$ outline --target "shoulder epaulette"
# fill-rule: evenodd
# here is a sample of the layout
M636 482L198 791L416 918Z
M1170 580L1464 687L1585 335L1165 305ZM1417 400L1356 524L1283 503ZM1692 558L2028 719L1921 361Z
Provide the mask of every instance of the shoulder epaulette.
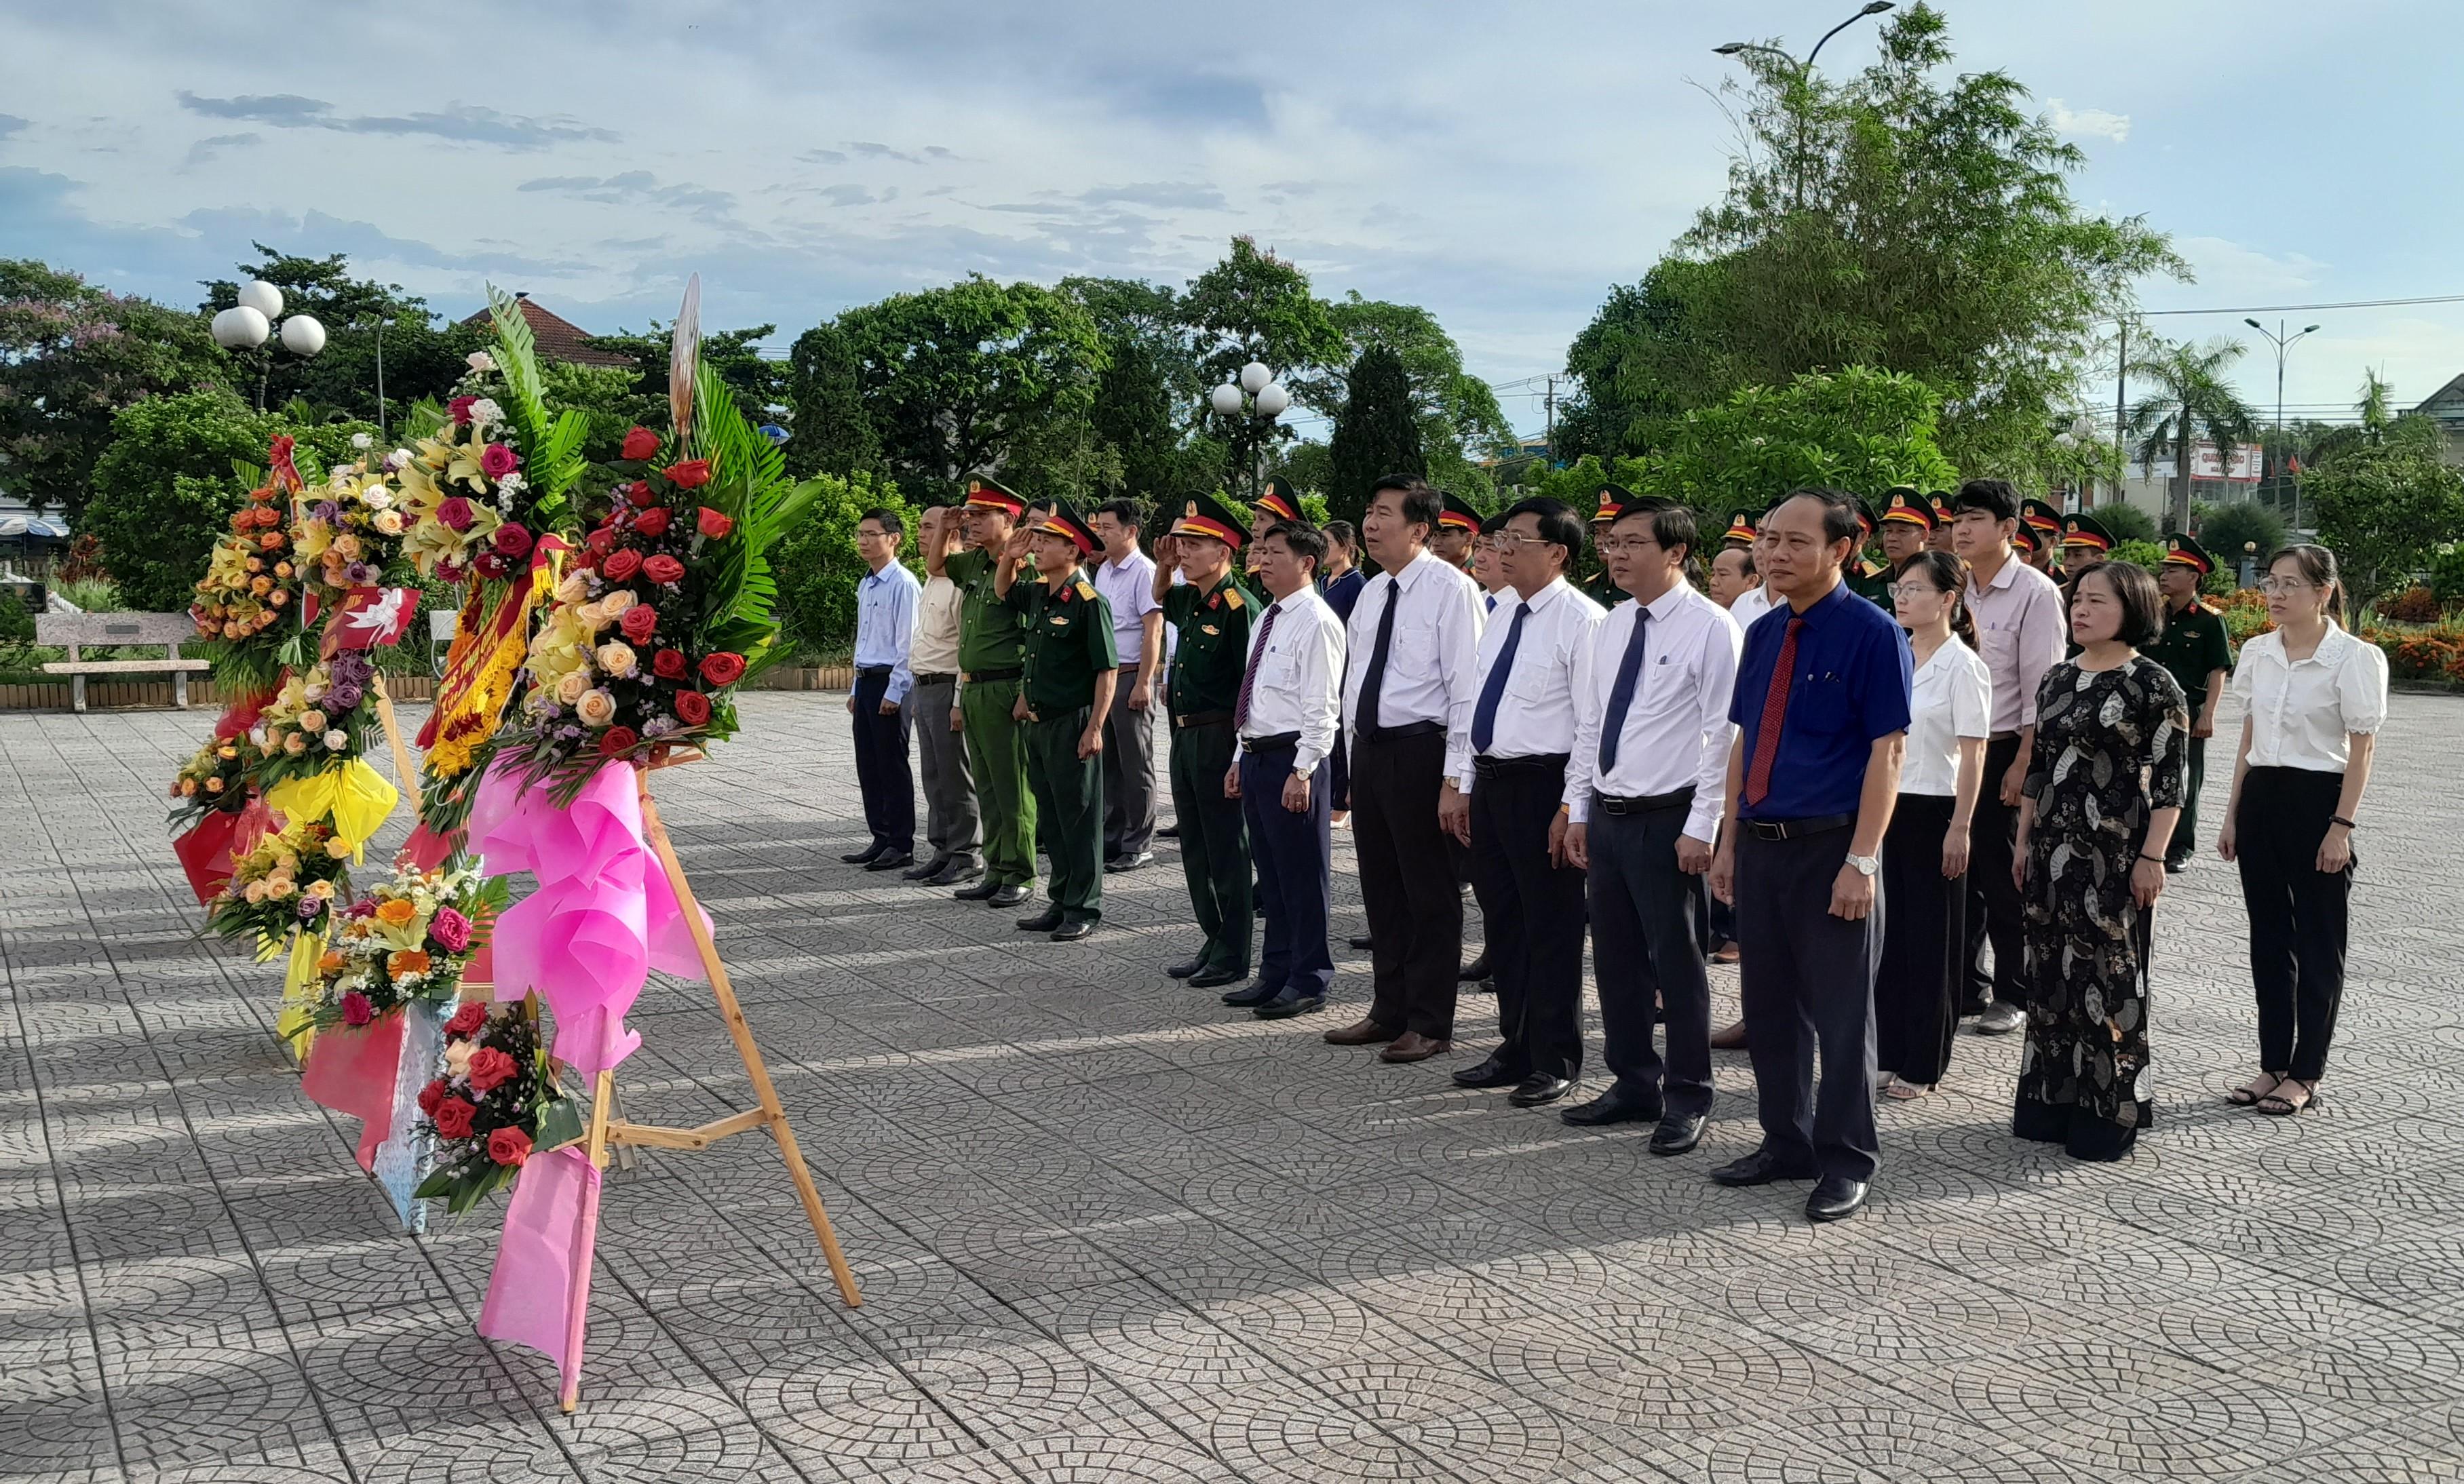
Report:
M2198 607L2211 616L2222 617L2222 610L2211 603L2202 600L2198 603Z
M1238 587L1226 586L1223 590L1224 601L1228 607L1237 610L1243 606L1244 600L1242 592Z
M1078 597L1083 600L1090 600L1098 596L1097 590L1083 576L1076 579L1075 588Z

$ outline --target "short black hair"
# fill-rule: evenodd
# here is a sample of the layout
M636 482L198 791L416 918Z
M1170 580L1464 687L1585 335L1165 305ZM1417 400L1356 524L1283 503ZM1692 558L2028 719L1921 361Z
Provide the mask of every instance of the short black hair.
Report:
M2144 568L2133 562L2105 560L2087 567L2073 579L2073 594L2090 577L2103 576L2123 611L2115 640L2137 650L2163 636L2165 602L2154 578Z
M1401 514L1407 524L1422 524L1433 536L1441 522L1443 507L1441 494L1417 476L1397 473L1379 477L1371 486L1370 503L1374 504L1378 493L1399 491Z
M1358 545L1358 532L1352 522L1337 519L1328 521L1318 529L1331 546L1338 544L1348 549L1356 549Z
M1729 555L1738 555L1742 559L1744 575L1749 578L1755 578L1757 574L1751 545L1724 546L1720 553L1714 554L1713 559L1715 563L1719 556Z
M1784 504L1801 498L1813 500L1821 507L1825 545L1846 540L1854 544L1861 542L1860 503L1853 494L1830 487L1807 486L1791 491L1780 503Z
M1963 483L1952 502L1954 513L1974 508L1991 513L1997 521L2017 519L2021 512L2021 500L2014 487L2007 480L1995 478L1976 478Z
M1653 540L1664 549L1684 548L1684 562L1690 565L1699 549L1699 530L1692 512L1678 501L1662 496L1639 496L1620 509L1611 530L1630 518L1649 516Z
M1137 501L1124 496L1105 501L1097 506L1088 516L1090 525L1095 516L1109 514L1124 525L1134 531L1141 526L1142 513Z
M1320 529L1303 521L1280 520L1264 534L1263 539L1282 539L1293 556L1309 559L1312 573L1322 566L1327 553L1326 535Z
M900 513L894 509L883 507L865 510L860 516L860 520L867 519L876 520L887 535L904 537L904 521Z
M1495 529L1501 529L1515 517L1528 513L1535 516L1541 540L1559 546L1565 554L1566 571L1571 574L1578 561L1587 537L1587 523L1567 502L1547 496L1530 496L1517 502L1496 518Z

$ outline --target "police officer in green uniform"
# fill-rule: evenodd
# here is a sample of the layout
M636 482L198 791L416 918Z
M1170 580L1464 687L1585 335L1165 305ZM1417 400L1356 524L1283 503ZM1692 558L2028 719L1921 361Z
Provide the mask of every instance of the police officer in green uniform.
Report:
M1013 718L1023 665L1023 637L1017 611L1001 600L994 587L999 562L1026 502L990 478L970 480L963 519L973 550L952 551L946 547L926 553L928 574L948 577L962 593L959 709L980 808L985 872L981 882L954 891L954 897L1005 909L1026 901L1034 875L1035 805L1028 792L1023 726Z
M1885 596L1906 561L1924 553L1936 522L1930 502L1911 486L1898 486L1887 491L1880 521L1880 536L1884 571Z
M1852 591L1888 611L1894 611L1895 605L1889 594L1890 570L1866 554L1866 546L1875 538L1880 522L1872 502L1860 497L1856 501L1859 529L1858 545L1843 575L1843 581Z
M2173 675L2191 709L2188 765L2181 814L2167 850L2167 870L2177 874L2186 870L2197 848L2196 811L2203 783L2206 744L2213 733L2216 709L2234 661L2222 615L2200 599L2201 581L2215 570L2215 560L2190 536L2175 533L2166 537L2167 555L2156 572L2167 603L2164 634L2143 651Z
M1023 674L1012 716L1023 725L1027 776L1039 816L1046 824L1050 868L1047 910L1017 922L1021 930L1045 932L1057 943L1085 938L1101 917L1100 823L1102 724L1112 701L1118 663L1109 603L1081 571L1082 559L1101 547L1092 531L1065 501L1057 501L1034 526L1013 534L997 569L994 589L1023 628ZM1031 554L1035 570L1023 570Z
M2061 527L2061 558L2051 575L2067 587L2070 578L2107 558L2114 542L2111 533L2094 515L2078 514L2064 517Z
M1253 880L1240 799L1224 797L1236 744L1235 712L1247 658L1250 624L1260 606L1236 573L1236 558L1247 535L1219 500L1201 496L1189 500L1168 535L1156 542L1155 590L1166 622L1178 633L1169 699L1172 731L1168 769L1193 914L1206 940L1195 958L1168 967L1167 973L1202 989L1246 980L1251 963ZM1177 565L1188 580L1178 585L1170 579Z
M1605 483L1597 491L1595 514L1591 519L1590 528L1595 553L1598 552L1623 507L1634 498L1630 491L1615 483ZM1609 572L1603 555L1599 572L1580 584L1578 590L1604 607L1613 607L1629 596L1617 586Z
M1471 569L1472 546L1485 519L1467 500L1450 492L1441 491L1441 511L1439 527L1432 533L1427 548L1441 559L1468 573Z

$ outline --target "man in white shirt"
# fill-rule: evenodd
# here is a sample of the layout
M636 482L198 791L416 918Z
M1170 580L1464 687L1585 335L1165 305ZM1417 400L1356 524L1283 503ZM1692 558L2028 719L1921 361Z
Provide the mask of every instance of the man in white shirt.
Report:
M1727 714L1743 635L1729 614L1685 580L1699 536L1691 513L1663 498L1627 504L1604 546L1614 577L1635 598L1605 620L1578 697L1581 719L1566 781L1565 855L1589 872L1590 912L1604 1034L1604 1059L1616 1079L1602 1095L1561 1115L1577 1126L1656 1120L1652 1152L1682 1155L1697 1146L1713 1098L1709 993L1698 915L1721 816L1734 731ZM1654 1002L1665 1007L1666 1063L1653 1047Z
M1469 850L1472 881L1483 913L1489 969L1497 987L1502 1043L1484 1062L1454 1075L1457 1085L1476 1088L1512 1086L1511 1103L1528 1108L1564 1097L1579 1071L1584 878L1554 846L1567 770L1576 735L1576 680L1589 666L1594 636L1606 611L1566 579L1584 545L1584 523L1565 502L1534 496L1512 506L1486 533L1507 583L1478 645L1471 713L1449 739L1449 772L1460 779L1468 804L1449 814L1450 826Z
M1324 535L1303 522L1277 522L1260 543L1254 571L1273 601L1256 621L1235 716L1238 738L1235 762L1224 780L1226 795L1242 799L1252 859L1257 871L1265 928L1259 977L1251 986L1222 995L1224 1004L1250 1009L1259 1018L1277 1019L1321 1011L1334 971L1327 934L1331 904L1331 761L1340 709L1345 644L1342 622L1315 590L1314 575L1327 548Z
M1153 862L1149 846L1156 818L1154 720L1162 665L1146 666L1145 656L1162 654L1163 611L1153 593L1155 562L1138 548L1139 510L1132 499L1114 499L1096 508L1091 526L1103 544L1103 559L1091 572L1092 582L1111 606L1119 664L1114 699L1104 721L1103 781L1103 869L1111 874L1134 869Z
M841 858L870 871L901 870L913 864L914 800L903 706L913 686L907 659L915 629L920 583L896 558L903 542L904 525L896 511L876 509L863 513L857 530L858 551L872 570L858 585L854 684L847 704L853 722L856 771L870 840L867 849Z
M1344 722L1352 752L1353 829L1373 948L1375 991L1366 1017L1324 1037L1339 1046L1385 1043L1382 1060L1416 1061L1450 1051L1462 935L1462 903L1440 818L1459 818L1465 802L1446 770L1449 733L1470 725L1475 658L1483 621L1479 589L1465 573L1427 550L1442 508L1438 492L1409 475L1388 475L1376 480L1362 528L1365 548L1383 570L1365 586L1348 626Z
M912 684L906 703L927 809L927 838L933 856L901 873L904 878L937 886L962 884L980 877L978 808L966 753L958 696L959 673L958 654L964 594L946 575L935 575L922 585L908 662ZM927 552L946 551L961 517L957 507L935 507L925 510L920 524L922 545Z

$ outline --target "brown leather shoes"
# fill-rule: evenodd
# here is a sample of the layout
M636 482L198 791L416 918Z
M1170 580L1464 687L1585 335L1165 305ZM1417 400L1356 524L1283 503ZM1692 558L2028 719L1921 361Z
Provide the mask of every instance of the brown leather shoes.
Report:
M1709 1044L1714 1050L1737 1050L1747 1048L1748 1037L1746 1022L1741 1020L1713 1033L1709 1039Z
M1429 1037L1415 1032L1406 1032L1379 1054L1381 1060L1394 1063L1415 1062L1451 1052L1453 1048L1451 1040Z
M1366 1017L1349 1026L1325 1032L1322 1038L1328 1043L1348 1046L1365 1045L1394 1041L1397 1037L1397 1033Z

